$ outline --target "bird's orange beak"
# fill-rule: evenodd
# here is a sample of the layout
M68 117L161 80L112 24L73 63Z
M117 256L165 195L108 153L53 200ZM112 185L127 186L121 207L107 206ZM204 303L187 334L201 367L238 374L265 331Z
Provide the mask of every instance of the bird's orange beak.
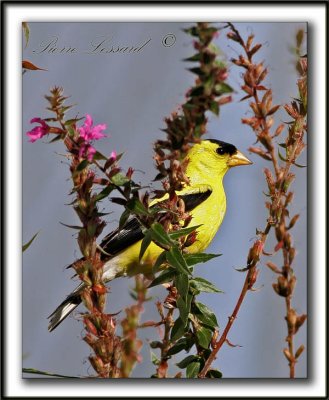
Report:
M236 153L230 156L227 162L227 164L229 167L233 167L243 165L249 165L253 163L243 154L239 151L236 152Z

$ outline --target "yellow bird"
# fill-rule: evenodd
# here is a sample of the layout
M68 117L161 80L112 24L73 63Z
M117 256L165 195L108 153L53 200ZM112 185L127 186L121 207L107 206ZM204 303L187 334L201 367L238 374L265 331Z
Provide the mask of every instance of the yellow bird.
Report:
M189 185L185 185L182 190L176 193L185 202L185 210L191 214L193 226L200 225L197 229L196 241L185 250L192 254L204 251L213 239L223 220L226 210L226 198L223 183L223 179L226 173L231 167L252 164L252 162L231 144L213 139L208 139L194 145L187 154L188 161L186 173L189 179ZM136 217L131 217L121 229L117 229L106 236L100 244L102 249L101 258L104 263L103 270L103 282L108 282L119 276L132 276L137 274L150 272L154 263L163 250L152 241L140 261L139 258L141 242L144 237L141 224ZM56 309L50 316L49 331L55 329L81 302L80 293L85 284L81 283ZM164 199L156 199L151 205L159 202Z

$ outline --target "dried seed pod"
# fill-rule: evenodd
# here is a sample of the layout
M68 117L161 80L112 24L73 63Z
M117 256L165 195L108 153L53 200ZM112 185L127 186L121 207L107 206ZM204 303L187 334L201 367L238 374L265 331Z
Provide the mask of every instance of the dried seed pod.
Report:
M295 257L296 253L296 249L292 247L289 250L289 264L291 265Z
M285 316L287 323L289 332L294 333L295 333L295 329L297 321L297 314L295 310L293 309L289 309L289 310L286 317Z
M307 315L305 314L303 314L297 317L296 326L296 333L297 331L304 323L307 318Z
M285 297L289 296L290 292L289 293L289 288L287 279L283 276L282 275L278 277L277 282L278 283L273 283L272 286L276 293L281 296L284 297Z
M286 348L282 350L284 351L283 352L288 361L291 362L293 358L288 349Z
M304 344L303 346L302 344L297 350L295 354L295 359L298 359L300 355L301 355L305 348Z
M301 215L297 214L292 218L291 218L290 222L287 228L288 229L289 229L293 228L300 216Z
M267 262L267 264L266 264L268 268L269 268L274 272L278 274L282 273L281 272L281 270L272 262Z

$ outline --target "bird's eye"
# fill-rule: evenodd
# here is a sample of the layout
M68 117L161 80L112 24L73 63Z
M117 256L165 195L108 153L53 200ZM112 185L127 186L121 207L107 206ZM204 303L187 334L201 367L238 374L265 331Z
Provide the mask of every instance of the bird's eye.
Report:
M225 149L221 147L220 147L218 148L217 148L216 152L218 153L216 154L223 155L225 154Z

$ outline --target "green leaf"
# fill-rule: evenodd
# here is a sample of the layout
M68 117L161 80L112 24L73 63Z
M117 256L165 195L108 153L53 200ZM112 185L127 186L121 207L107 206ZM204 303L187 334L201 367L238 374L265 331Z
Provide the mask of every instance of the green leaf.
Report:
M157 222L156 222L151 225L150 231L152 238L152 240L164 247L167 248L173 245L174 242L171 240L167 232L166 232L161 224Z
M200 253L196 253L194 254L188 254L184 255L185 260L188 266L191 266L202 262L203 263L208 261L216 257L218 257L222 255L223 254L212 254Z
M59 223L64 226L69 228L79 230L84 228L82 226L70 225L60 222Z
M282 155L279 150L278 148L278 155L281 160L285 162L289 161L288 160L282 156Z
M205 74L200 67L192 67L194 68L189 68L188 70L193 73L199 76L204 76Z
M215 293L222 293L224 292L220 290L215 287L212 283L205 279L200 277L196 277L192 280L191 281L191 286L192 286L200 292Z
M215 89L217 93L222 93L220 94L228 93L232 93L234 91L232 87L229 85L223 82L219 84L216 84Z
M107 157L106 157L101 153L98 151L97 150L93 157L93 160L107 160Z
M185 260L182 254L177 245L174 246L166 253L168 263L178 271L186 275L191 275L191 273Z
M301 168L306 168L307 166L306 165L302 165L298 164L295 162L293 163L296 167Z
M193 313L198 319L201 323L208 325L211 327L218 327L218 324L217 319L214 313L205 305L199 302L195 302L193 305L192 309Z
M143 204L137 197L134 197L128 201L126 205L127 208L131 211L138 215L143 215L148 216L149 214L148 210L147 210Z
M22 368L22 372L25 373L35 374L42 375L57 377L62 378L80 378L75 376L70 376L62 375L54 373L43 371L38 370L33 368Z
M151 343L149 344L151 348L155 349L157 348L161 348L163 346L162 342L158 341L151 341L153 342L149 342Z
M152 271L154 274L158 272L162 264L163 265L166 261L166 251L163 251L158 257L154 265L153 266Z
M103 199L104 198L108 197L111 192L115 189L115 186L111 184L107 185L102 191L95 196L95 202L97 202Z
M72 126L68 126L67 128L67 132L69 136L69 137L73 138L75 134L75 130Z
M184 335L185 331L186 331L184 322L180 319L182 318L178 318L175 322L171 331L171 338L170 336L171 341L175 341L179 339Z
M198 29L194 26L192 26L192 27L184 29L182 30L186 33L191 35L192 36L198 37L199 36L199 32Z
M25 252L30 246L39 233L40 231L38 232L34 235L33 236L27 243L22 246L22 252Z
M186 357L178 363L176 364L179 368L183 369L187 367L190 363L197 361L199 361L199 357L195 355L190 355Z
M175 275L175 271L172 269L168 269L164 271L159 275L159 276L154 279L148 287L150 288L165 283L172 281Z
M204 91L204 87L201 85L202 86L197 86L191 90L190 94L189 92L190 97L195 97L203 95Z
M129 217L131 214L129 210L125 210L120 217L119 224L119 229L123 229L122 228L127 221Z
M200 371L200 367L201 365L200 361L193 361L187 366L186 373L186 377L189 378L197 378Z
M200 327L197 331L196 329L196 334L198 341L199 345L205 349L207 349L208 348L213 335L213 331L205 327Z
M76 106L76 104L73 104L71 105L60 107L59 111L61 112L59 113L65 114L67 111Z
M76 169L77 172L81 172L83 170L89 165L89 161L88 160L85 160L81 161L78 165Z
M222 374L219 370L215 369L212 369L207 372L206 377L211 378L215 378L219 379L222 378Z
M112 183L117 186L122 186L129 182L131 180L123 174L119 172L113 176L111 178Z
M63 135L59 134L57 135L52 139L48 142L47 143L49 144L59 141L63 139Z
M183 59L183 61L188 62L196 62L200 61L201 57L201 54L199 53L196 54L188 58Z
M112 203L117 204L118 204L125 207L127 203L127 200L125 198L119 197L111 197L110 200Z
M151 360L152 364L156 365L156 366L160 364L160 361L156 355L156 354L151 351Z
M217 116L219 115L219 106L218 102L214 101L211 101L210 104L210 111Z
M179 238L183 236L187 236L189 234L193 232L202 225L200 225L202 224L191 227L185 228L169 233L169 237L174 240Z
M182 297L180 297L176 300L176 304L179 310L179 312L180 318L184 326L185 327L186 327L188 320L190 308L186 303Z
M186 303L186 301L187 296L189 289L189 280L187 275L182 273L181 273L177 275L176 274L174 281L174 283L177 289L179 294Z
M140 249L139 257L139 261L141 260L145 252L151 243L152 239L151 240L151 235L149 231L147 231L142 241Z
M189 344L187 338L181 338L171 347L167 353L168 356L171 356L176 354L182 351L183 350L187 350Z
M95 223L91 222L89 224L88 222L87 228L87 232L89 237L93 237L95 235L97 226Z
M79 118L76 118L70 119L66 121L65 121L64 125L67 126L73 125L74 124L83 119L83 117Z

